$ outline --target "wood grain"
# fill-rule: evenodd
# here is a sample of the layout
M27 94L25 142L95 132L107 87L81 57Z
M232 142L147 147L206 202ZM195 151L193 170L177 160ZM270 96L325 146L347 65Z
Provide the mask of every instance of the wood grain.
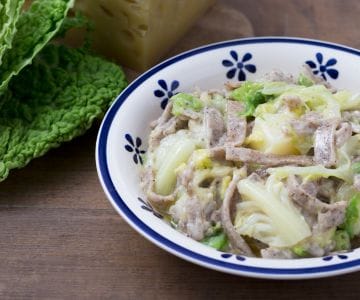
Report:
M150 243L129 227L117 214L106 199L98 182L94 159L94 150L98 123L87 134L50 152L44 157L31 162L25 169L12 172L7 180L0 185L0 299L229 299L357 299L360 291L360 272L333 278L304 281L271 281L232 276L213 271L191 264L169 254ZM360 2L356 0L341 1L337 0L294 0L290 1L276 0L222 0L223 4L232 8L234 15L248 17L256 35L285 35L317 38L346 44L355 47L360 47ZM214 26L218 39L228 39L230 31L236 35L236 24L230 25L217 20ZM184 38L198 44L206 43L213 37L199 35L197 41L196 36ZM211 19L203 19L197 26L211 23ZM250 24L243 18L243 26ZM192 42L184 42L184 48ZM183 49L173 49L174 53Z

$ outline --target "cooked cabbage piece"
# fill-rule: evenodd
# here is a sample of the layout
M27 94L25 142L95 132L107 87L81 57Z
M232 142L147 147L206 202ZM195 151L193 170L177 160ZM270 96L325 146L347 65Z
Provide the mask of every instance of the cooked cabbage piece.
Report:
M239 181L237 185L242 200L237 207L235 221L235 228L239 233L256 239L272 247L289 247L293 246L311 235L311 231L308 225L298 209L294 206L289 197L284 185L281 181L277 181L274 177L270 177L264 184L251 178L247 178Z
M251 148L262 151L262 152L283 155L296 154L300 153L294 140L296 137L291 128L290 121L293 119L292 116L284 113L280 114L275 114L263 113L260 117L255 119L253 128L252 133L248 136L246 140L246 144Z
M181 139L178 135L171 135L162 141L157 151L155 161L156 166L155 189L156 193L163 195L167 195L171 193L174 189L176 181L176 169L183 163L187 162L190 156L196 148L196 142L190 138L185 135L181 135Z
M340 107L340 109L344 111L351 110L359 109L360 107L360 93L352 93L349 91L345 90L341 90L334 94L334 98L338 103Z
M199 111L203 108L203 103L196 97L190 94L184 93L178 93L171 98L172 104L173 102L172 113L173 115L178 116L182 114L185 110L190 110L198 112Z
M350 238L354 238L356 236L360 234L360 194L358 193L352 197L349 202L349 204L346 211L346 218L344 224L344 228L348 234Z
M266 95L262 92L263 84L255 82L248 82L243 83L240 87L236 89L231 93L231 97L236 100L240 101L244 103L245 107L244 115L249 116L253 115L255 110L258 105L264 103L270 99L270 95Z

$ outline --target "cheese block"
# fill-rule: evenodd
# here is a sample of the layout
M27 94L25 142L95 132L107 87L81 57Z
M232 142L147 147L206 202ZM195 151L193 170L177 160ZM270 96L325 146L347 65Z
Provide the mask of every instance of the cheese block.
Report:
M96 51L112 59L123 65L139 71L144 70L155 64L179 39L206 10L216 0L76 0L75 9L80 11L93 20L95 24L95 28L93 34L93 46Z

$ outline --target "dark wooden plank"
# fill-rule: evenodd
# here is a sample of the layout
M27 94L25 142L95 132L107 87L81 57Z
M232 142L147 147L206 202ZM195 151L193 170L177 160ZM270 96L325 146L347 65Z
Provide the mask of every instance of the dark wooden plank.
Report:
M209 299L230 297L252 299L264 299L265 294L269 299L288 299L289 295L296 299L300 299L305 296L321 298L343 299L343 295L352 296L358 290L354 284L359 278L358 273L337 278L292 282L259 280L228 275L205 269L181 260L159 249L138 235L117 216L112 209L45 208L25 207L21 209L13 207L11 208L1 208L0 226L2 230L0 242L0 299L12 298L37 299L118 299ZM279 293L279 289L285 289L288 293Z
M95 144L97 132L99 125L98 123L92 127L90 131L83 136L63 145L59 148L51 150L48 154L43 157L34 160L24 169L11 171L8 179L0 183L0 207L5 206L12 206L23 207L34 206L39 207L100 208L109 208L110 204L105 199L103 191L100 185L96 171L95 158Z
M310 38L316 38L338 43L342 43L354 47L360 47L360 42L359 38L360 34L358 30L360 22L357 17L360 13L360 2L355 0L346 1L336 0L293 0L289 1L279 0L262 0L258 1L246 0L226 0L234 9L239 8L249 18L254 28L255 35L260 36L278 35L283 36L294 36Z

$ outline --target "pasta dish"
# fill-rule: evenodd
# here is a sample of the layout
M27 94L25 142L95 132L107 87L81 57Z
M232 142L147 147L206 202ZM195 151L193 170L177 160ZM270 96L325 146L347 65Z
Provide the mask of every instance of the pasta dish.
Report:
M360 231L360 94L344 90L337 90L305 68L297 78L275 70L260 80L231 83L226 83L223 90L195 91L191 93L178 93L171 98L160 118L152 123L141 181L148 200L155 208L165 216L171 226L193 239L219 250L250 256L269 258L293 258L318 257L334 252L347 251L356 246L356 238Z

